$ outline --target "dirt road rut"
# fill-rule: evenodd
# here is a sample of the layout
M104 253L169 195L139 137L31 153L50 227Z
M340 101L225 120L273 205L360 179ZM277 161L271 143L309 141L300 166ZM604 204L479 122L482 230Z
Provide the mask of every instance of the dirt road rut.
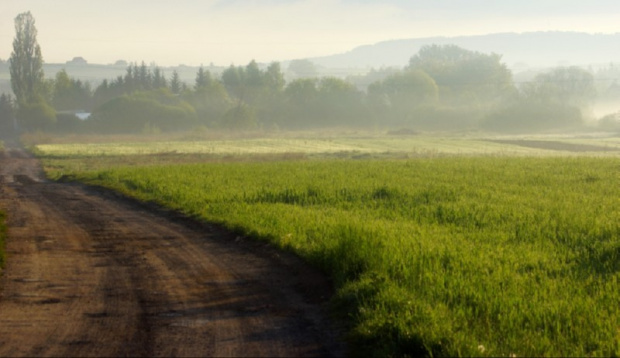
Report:
M0 155L0 206L8 215L7 265L0 281L0 356L335 356L343 354L343 348L325 317L325 300L329 294L329 284L322 276L293 257L279 253L262 244L237 240L217 227L195 223L176 215L147 207L104 191L75 184L62 184L44 181L37 161L19 148L11 148Z

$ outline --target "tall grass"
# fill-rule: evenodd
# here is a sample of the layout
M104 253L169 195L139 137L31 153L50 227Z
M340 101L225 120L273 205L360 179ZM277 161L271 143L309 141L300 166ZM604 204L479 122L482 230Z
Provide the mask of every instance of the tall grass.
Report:
M330 275L338 292L333 307L351 323L349 335L357 354L387 356L415 355L560 356L607 356L620 354L620 208L620 164L617 159L575 158L449 158L405 160L313 161L190 164L110 169L77 174L81 180L113 188L146 200L156 201L203 219L220 223L243 234L270 241L307 259Z

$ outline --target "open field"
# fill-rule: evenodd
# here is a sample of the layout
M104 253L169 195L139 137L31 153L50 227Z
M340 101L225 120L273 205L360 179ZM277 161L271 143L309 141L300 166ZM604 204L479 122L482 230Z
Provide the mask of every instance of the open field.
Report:
M544 137L499 137L495 138L464 136L397 136L375 135L351 135L322 138L312 137L280 137L219 140L182 141L178 140L150 142L132 141L97 143L91 144L87 143L41 144L36 147L48 156L62 157L67 156L108 156L131 155L172 154L241 155L300 153L314 156L344 154L355 156L387 154L397 154L411 156L456 155L528 156L602 155L616 156L620 154L620 137L614 136L583 137L573 136L548 138Z
M508 142L458 139L408 138L368 140L352 139L305 141L305 148L324 148L303 156L263 156L267 153L287 153L282 147L303 149L300 142L279 142L253 147L246 141L217 144L217 152L213 143L190 143L186 150L168 143L136 145L46 146L37 146L51 177L78 180L109 187L144 200L157 202L203 220L220 223L244 236L267 240L294 252L328 273L336 286L335 310L350 323L350 337L363 354L391 355L586 356L620 355L620 292L618 288L620 249L620 211L618 207L620 168L616 150L619 140L611 139L513 139ZM339 153L345 146L358 148L344 160L326 153ZM426 156L417 150L398 154L390 148L420 148L428 144ZM223 149L242 156L238 161L224 155ZM500 150L489 152L490 145ZM375 154L394 152L384 157Z

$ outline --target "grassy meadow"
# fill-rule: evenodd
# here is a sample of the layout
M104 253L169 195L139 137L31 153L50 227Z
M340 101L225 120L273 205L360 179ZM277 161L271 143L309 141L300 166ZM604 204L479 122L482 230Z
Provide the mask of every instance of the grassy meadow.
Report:
M71 146L63 144L37 146L35 151L42 157L49 177L80 180L90 184L106 186L141 199L160 203L201 219L219 223L245 236L267 241L298 254L327 273L335 284L334 312L347 322L354 355L397 356L611 356L620 354L620 208L620 162L616 148L618 141L611 138L604 144L578 139L557 140L560 146L538 139L529 143L461 139L405 138L375 138L366 142L359 138L343 138L330 142L306 140L306 147L332 148L302 156L284 156L287 151L262 151L246 143L188 143L194 152L159 143L125 147L114 145ZM224 148L239 148L247 146L247 151L236 149L241 161L225 155ZM300 142L280 143L273 138L271 147L301 146ZM195 152L197 146L222 151ZM352 152L341 147L360 142Z

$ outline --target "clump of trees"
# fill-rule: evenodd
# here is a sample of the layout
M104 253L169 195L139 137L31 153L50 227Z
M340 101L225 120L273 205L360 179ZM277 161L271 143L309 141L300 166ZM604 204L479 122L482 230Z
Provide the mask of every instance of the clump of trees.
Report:
M561 67L537 75L533 81L523 84L519 91L515 91L513 96L501 103L496 110L489 114L482 124L482 128L501 131L518 132L551 130L561 128L579 127L584 121L584 110L587 110L596 96L593 74L585 70L577 67Z
M102 104L93 114L93 118L88 121L90 128L98 132L110 133L125 132L136 133L134 132L170 131L181 129L188 129L195 126L195 111L193 107L166 88L161 88L152 90L136 92L114 98Z
M161 75L161 70L156 67L152 70L145 65L130 65L125 75L111 81L103 81L93 92L94 109L92 119L83 125L85 129L108 132L139 132L146 127L163 131L188 129L202 127L236 130L275 129L303 129L336 126L352 126L367 125L370 118L366 110L365 94L346 80L332 77L320 78L298 78L287 84L279 63L275 62L262 67L253 60L245 66L230 66L217 77L200 67L193 86L180 82L174 72L169 80Z
M36 39L36 30L31 13L23 13L15 19L16 35L10 60L11 82L15 97L4 94L0 97L0 128L14 128L16 124L25 130L85 131L107 133L130 133L187 130L198 127L237 130L274 129L307 129L333 127L408 128L418 130L463 130L480 129L509 132L524 132L536 130L553 130L580 125L589 106L596 95L594 75L578 67L558 68L540 74L530 82L517 84L499 54L488 54L467 50L454 45L433 45L422 47L403 69L372 70L365 78L317 77L314 65L308 60L291 61L288 70L296 75L287 83L279 63L260 65L253 60L244 66L230 66L220 74L213 74L201 67L197 72L194 85L185 84L175 70L168 76L160 67L134 63L128 65L125 74L102 82L93 89L90 83L71 78L64 69L52 79L44 80L41 51ZM91 112L91 118L84 122L73 115L76 110Z

